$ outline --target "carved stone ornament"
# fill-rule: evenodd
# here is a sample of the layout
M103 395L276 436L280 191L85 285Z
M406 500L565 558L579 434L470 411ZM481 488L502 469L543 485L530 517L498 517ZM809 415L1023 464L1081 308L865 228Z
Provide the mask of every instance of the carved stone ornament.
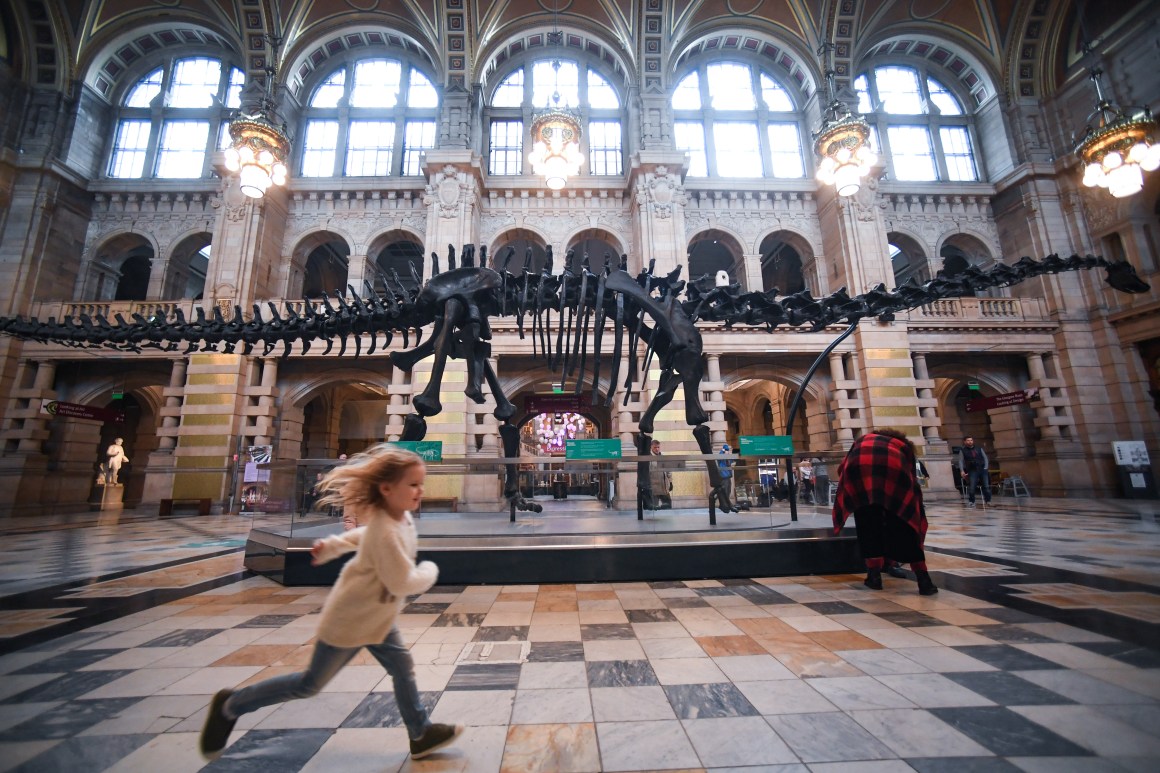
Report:
M637 202L642 205L650 205L654 214L660 219L667 219L672 216L674 205L683 205L685 200L684 190L677 175L669 173L665 165L656 166L655 172L646 173L643 183L638 184L638 191Z
M439 217L447 219L458 217L460 205L473 182L465 175L461 175L454 165L445 165L443 169L435 175L431 183L425 188L425 203L429 206L433 204L437 207Z

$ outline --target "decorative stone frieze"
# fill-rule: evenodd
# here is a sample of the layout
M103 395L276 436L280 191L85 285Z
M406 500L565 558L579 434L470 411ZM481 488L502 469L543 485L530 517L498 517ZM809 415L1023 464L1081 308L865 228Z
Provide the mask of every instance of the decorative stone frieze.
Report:
M822 254L822 237L813 194L809 192L748 192L726 191L690 191L685 208L685 234L687 239L706 229L719 227L738 235L747 248L756 249L765 235L781 230L793 231L806 239L815 255Z

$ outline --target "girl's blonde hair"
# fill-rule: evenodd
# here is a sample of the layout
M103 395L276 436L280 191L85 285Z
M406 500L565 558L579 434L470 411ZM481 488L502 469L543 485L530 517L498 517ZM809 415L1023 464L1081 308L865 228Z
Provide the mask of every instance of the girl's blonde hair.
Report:
M379 487L383 483L394 483L401 479L409 468L424 463L418 454L388 443L381 443L351 457L344 463L325 474L317 487L322 496L317 500L320 506L381 506L383 502Z

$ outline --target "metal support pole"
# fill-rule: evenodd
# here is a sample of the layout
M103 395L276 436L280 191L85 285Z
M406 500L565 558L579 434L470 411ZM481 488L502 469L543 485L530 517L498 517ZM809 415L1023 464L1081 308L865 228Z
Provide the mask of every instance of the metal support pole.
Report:
M792 437L794 423L808 385L822 362L828 358L829 354L857 328L858 321L855 321L826 348L817 358L807 372L792 402L787 416L786 427L786 435ZM797 522L797 487L793 472L792 455L789 459L787 474L789 485L789 492L791 521Z

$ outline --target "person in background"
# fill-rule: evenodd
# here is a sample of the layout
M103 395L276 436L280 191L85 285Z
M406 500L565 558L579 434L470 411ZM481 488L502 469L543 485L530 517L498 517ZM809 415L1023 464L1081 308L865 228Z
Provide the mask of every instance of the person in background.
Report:
M355 555L343 568L322 609L312 658L306 671L273 677L237 690L222 689L212 699L198 745L203 757L212 760L220 756L239 717L263 707L317 695L364 646L392 677L395 701L410 738L410 757L421 759L453 742L463 732L463 725L432 724L418 694L412 658L394 622L409 596L426 592L437 580L438 568L429 560L416 564L417 536L411 514L421 501L426 468L418 454L382 443L328 472L321 483L322 503L341 502L347 511L357 510L363 526L315 541L311 551L314 566L354 551Z
M820 458L814 457L811 464L813 472L815 491L815 502L827 505L829 505L829 476L828 467L824 461Z
M976 506L975 495L975 488L981 484L985 504L991 504L991 486L989 472L989 460L984 450L980 447L976 447L973 437L964 437L963 445L960 449L958 458L960 473L965 482L968 499L968 507L972 508Z
M732 495L732 484L734 459L733 459L730 446L726 441L722 446L719 452L723 457L718 463L723 485L727 494Z
M839 469L839 487L832 511L835 536L840 533L846 519L852 514L856 521L859 547L867 569L866 588L882 590L882 572L888 561L910 563L915 573L920 595L932 595L938 592L929 574L925 561L924 546L927 523L921 488L916 478L916 458L913 444L902 432L890 428L873 430L855 441Z
M801 484L801 499L808 504L814 504L816 500L815 496L812 464L809 458L803 458L799 464L799 472Z
M657 510L664 506L666 500L671 504L670 492L672 487L669 472L665 469L663 461L655 461L649 464L650 496L649 509ZM662 456L660 442L654 439L650 445L650 454L658 458Z

